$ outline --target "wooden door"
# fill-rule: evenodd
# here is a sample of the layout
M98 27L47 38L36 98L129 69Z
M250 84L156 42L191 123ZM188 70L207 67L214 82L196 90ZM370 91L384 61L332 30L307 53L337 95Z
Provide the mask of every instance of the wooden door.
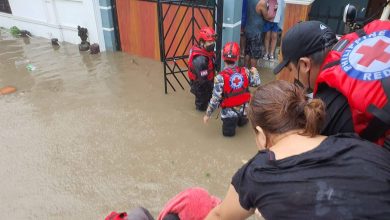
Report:
M116 0L119 29L121 45L122 51L132 54L157 60L160 60L159 42L158 33L157 6L155 2L132 0Z

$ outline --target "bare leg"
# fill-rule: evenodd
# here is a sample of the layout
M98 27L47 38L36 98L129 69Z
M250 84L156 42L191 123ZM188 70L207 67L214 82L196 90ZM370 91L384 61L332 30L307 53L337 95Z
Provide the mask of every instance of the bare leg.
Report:
M248 54L247 56L246 54L245 59L245 66L248 68L250 68L251 62L251 60Z
M270 56L274 56L275 52L276 45L278 36L278 33L276 32L272 32L271 39L271 45Z
M244 34L241 34L240 41L241 55L245 56L245 50L246 42L246 38Z
M257 61L259 60L252 58L250 60L250 67L248 68L256 67L257 69Z
M269 31L270 32L266 32L264 41L265 47L266 55L270 55L270 44L271 32Z

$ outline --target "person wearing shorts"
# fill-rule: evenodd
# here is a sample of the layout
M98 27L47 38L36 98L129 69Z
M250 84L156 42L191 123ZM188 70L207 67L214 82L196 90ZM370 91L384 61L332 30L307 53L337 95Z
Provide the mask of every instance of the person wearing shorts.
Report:
M246 40L245 51L245 64L247 68L256 67L257 61L261 56L262 32L264 21L263 15L258 6L259 4L259 0L247 0L246 5L246 15L245 36Z
M275 50L277 42L278 37L278 33L282 30L279 28L278 19L275 20L275 16L277 15L279 8L278 0L266 0L266 4L268 16L270 19L267 18L264 22L263 31L265 34L264 44L265 48L265 53L263 57L264 60L274 60L275 54Z

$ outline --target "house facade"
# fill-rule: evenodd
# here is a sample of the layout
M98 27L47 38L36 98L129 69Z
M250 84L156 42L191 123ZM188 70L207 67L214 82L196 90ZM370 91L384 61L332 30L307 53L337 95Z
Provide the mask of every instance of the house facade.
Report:
M113 24L108 20L113 18L107 15L112 8L111 5L106 5L107 1L99 0L23 0L0 0L0 27L9 28L13 26L30 31L32 35L47 38L57 38L61 41L69 42L76 44L81 42L78 36L77 26L81 26L88 29L89 39L90 43L99 43L101 50L115 50L115 41L112 40L113 31Z

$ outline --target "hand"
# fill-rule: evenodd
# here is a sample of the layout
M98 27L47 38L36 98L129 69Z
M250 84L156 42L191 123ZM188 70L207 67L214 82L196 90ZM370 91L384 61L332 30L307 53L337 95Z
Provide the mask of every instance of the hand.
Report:
M203 120L204 124L207 124L208 120L209 122L210 117L206 115L203 117Z
M258 72L258 70L254 67L253 66L250 70L251 73L253 74L257 74Z

